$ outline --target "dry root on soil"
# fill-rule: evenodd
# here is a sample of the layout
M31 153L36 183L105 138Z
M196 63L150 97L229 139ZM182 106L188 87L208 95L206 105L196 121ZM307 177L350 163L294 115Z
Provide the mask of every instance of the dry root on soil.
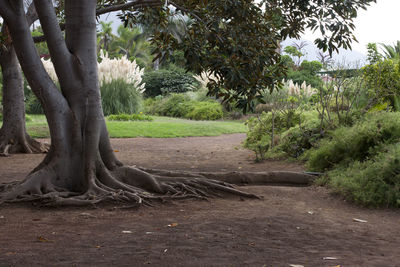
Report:
M69 189L55 185L56 172L47 166L31 174L24 181L0 185L0 202L38 202L42 204L51 206L66 205L80 205L97 204L101 202L114 202L127 203L136 205L145 204L151 205L152 201L162 201L189 198L205 199L215 196L221 197L223 193L249 198L260 198L257 196L238 189L232 185L257 184L277 184L308 185L315 177L304 173L287 172L243 173L239 172L223 173L201 173L179 172L127 167L121 166L110 172L106 167L97 168L96 172L89 173L87 183L82 191Z

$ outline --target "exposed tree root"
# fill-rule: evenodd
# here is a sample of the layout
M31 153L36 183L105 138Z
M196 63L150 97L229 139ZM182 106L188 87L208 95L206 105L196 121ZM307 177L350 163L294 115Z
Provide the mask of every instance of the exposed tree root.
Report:
M25 153L29 154L36 153L45 153L49 151L50 145L46 143L39 142L32 138L28 135L27 133L25 137L16 139L15 138L11 138L5 135L0 134L0 157L7 157L11 154L18 153Z
M233 185L242 185L249 184L253 185L268 184L308 185L314 180L314 176L303 173L289 172L267 172L247 173L241 172L219 173L202 173L178 172L139 168L119 167L112 171L108 170L104 165L100 164L93 173L89 174L88 183L84 192L78 192L56 185L57 175L54 167L46 166L32 173L23 181L0 185L0 203L29 202L38 202L43 205L50 206L76 206L93 205L105 202L114 202L138 205L144 204L151 205L151 202L190 198L205 199L223 194L229 194L249 198L258 198L258 196L237 189Z

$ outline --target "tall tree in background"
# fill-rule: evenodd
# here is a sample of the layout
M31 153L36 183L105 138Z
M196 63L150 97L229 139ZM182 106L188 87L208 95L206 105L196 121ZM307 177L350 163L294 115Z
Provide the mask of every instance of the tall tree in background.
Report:
M171 6L195 20L182 42L177 41L169 32L157 28L153 34L152 40L159 58L167 56L172 49L184 50L188 69L199 73L206 70L220 78L209 86L210 94L221 97L228 101L236 99L245 108L266 88L273 89L284 74L284 68L280 64L277 41L289 37L297 37L306 27L323 29L323 38L316 41L320 47L332 51L341 46L348 47L353 38L351 31L357 8L363 8L374 0L355 0L343 1L325 0L321 7L319 0L309 1L266 0L259 4L247 0L167 1L142 0L116 4L107 5L98 9L96 0L65 0L63 8L65 16L65 38L61 31L52 0L34 0L35 5L61 87L59 91L46 72L36 51L26 19L22 0L0 0L0 14L7 23L19 61L29 83L42 104L50 129L51 147L43 162L28 175L23 181L0 186L2 201L50 200L59 204L88 204L110 199L140 203L153 199L192 197L207 197L209 191L224 191L245 196L253 196L237 190L224 182L208 179L213 175L167 172L125 167L115 156L109 140L101 105L97 72L96 14L123 9L122 18L126 19L127 24L132 23L140 16L161 26L167 26ZM243 175L239 174L221 174L221 178L234 182L245 177L251 181L253 176L262 179L271 178L266 174ZM287 175L276 179L288 179ZM290 179L297 178L291 175Z
M400 60L400 41L396 41L398 42L393 45L381 44L381 45L383 49L383 57L387 59L390 59L398 61Z
M112 32L112 28L111 26L112 22L107 23L102 21L100 21L101 30L100 31L98 34L99 42L98 40L99 49L97 50L103 49L108 52L110 44L113 40L115 37Z
M26 131L25 120L25 111L23 78L17 57L14 50L12 38L9 36L7 24L6 23L2 25L1 32L2 39L0 47L0 62L3 79L3 123L0 132L0 156L7 156L11 153L42 153L48 150L48 144L43 144L31 138ZM30 25L36 18L36 13L33 5L28 9L27 18L27 23Z

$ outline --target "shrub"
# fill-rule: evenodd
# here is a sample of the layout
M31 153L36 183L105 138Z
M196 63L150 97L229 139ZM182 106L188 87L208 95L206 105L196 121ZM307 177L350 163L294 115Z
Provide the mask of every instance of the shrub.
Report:
M193 100L186 94L171 94L170 96L164 97L159 97L147 99L145 102L145 106L146 113L156 115L175 117L192 119L197 120L214 120L219 119L223 117L222 106L218 102L212 101L197 101Z
M117 115L109 115L107 118L108 120L113 121L153 121L153 118L149 116L141 114L119 114Z
M283 151L289 156L295 158L299 157L306 151L316 146L316 145L321 138L323 138L323 133L321 133L320 120L317 112L306 112L301 115L301 122L283 133L279 146L279 150Z
M357 203L369 206L385 206L400 207L400 143L386 146L384 150L371 159L363 162L357 161L351 163L348 167L338 168L328 173L328 184L338 193Z
M31 114L44 114L44 112L39 100L37 98L31 91L30 93L26 94L26 100L25 105L26 113Z
M300 113L295 110L288 110L284 113L277 113L273 114L272 112L265 113L264 111L260 116L250 118L246 123L249 129L247 133L247 137L244 143L244 147L254 151L256 155L257 160L261 160L265 158L266 154L270 148L272 140L272 134L274 137L274 145L277 145L276 140L279 139L280 134L285 131L298 124L300 120Z
M27 115L25 115L25 121L27 122L31 122L33 120L31 116Z
M166 95L172 93L181 93L195 90L199 86L199 82L190 74L181 69L167 70L163 69L146 73L143 77L143 83L145 83L145 96L150 97L154 97L158 95Z
M370 90L370 98L374 99L380 103L385 102L389 102L392 108L396 111L400 111L400 63L394 61L390 59L387 59L372 65L368 65L363 68L364 73L364 77Z
M125 113L129 114L138 113L142 110L142 101L143 103L142 94L131 84L127 83L121 79L113 80L107 83L103 83L100 88L101 91L103 111L105 115Z
M197 120L216 120L222 118L223 116L222 106L219 103L215 102L197 102L193 101L186 105L186 110L191 110L184 116L187 118Z
M321 141L318 148L313 150L308 153L308 166L311 170L320 171L331 169L338 164L346 166L354 161L364 161L376 155L383 145L399 142L400 138L400 113L370 113L352 127L341 127L332 132L332 137Z

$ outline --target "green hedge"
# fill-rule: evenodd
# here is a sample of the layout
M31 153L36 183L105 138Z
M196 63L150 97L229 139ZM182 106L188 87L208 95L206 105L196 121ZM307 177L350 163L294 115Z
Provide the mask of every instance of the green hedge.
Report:
M107 118L108 120L113 121L153 121L153 118L149 116L141 114L118 114L116 115L109 115Z

